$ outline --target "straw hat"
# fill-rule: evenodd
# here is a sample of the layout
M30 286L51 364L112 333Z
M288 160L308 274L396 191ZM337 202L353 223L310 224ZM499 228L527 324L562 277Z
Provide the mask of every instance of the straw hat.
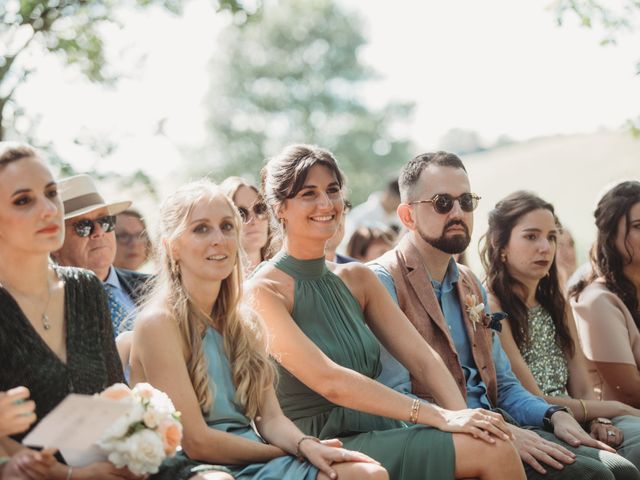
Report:
M124 201L107 203L98 191L92 176L82 174L63 179L58 182L58 187L63 203L65 213L64 220L71 218L102 208L106 208L110 215L115 215L127 209L132 203L131 201Z

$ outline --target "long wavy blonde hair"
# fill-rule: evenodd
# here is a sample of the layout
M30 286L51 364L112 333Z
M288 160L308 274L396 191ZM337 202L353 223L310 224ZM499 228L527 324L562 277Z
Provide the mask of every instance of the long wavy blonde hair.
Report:
M238 248L232 273L222 281L219 293L209 314L201 311L192 301L183 283L179 264L172 257L172 248L176 239L185 232L193 210L199 202L217 197L224 198L232 213L235 230L235 242L239 245L240 218L230 199L211 181L204 179L187 184L178 189L164 201L160 209L160 239L158 243L159 271L146 304L161 305L175 320L179 329L188 372L203 414L207 414L214 400L215 386L208 376L208 365L203 348L203 337L207 327L219 326L224 342L224 348L231 367L231 374L236 390L236 401L244 406L246 415L250 418L255 418L261 410L265 392L274 384L276 376L275 369L268 355L266 330L260 318L241 302L243 270Z

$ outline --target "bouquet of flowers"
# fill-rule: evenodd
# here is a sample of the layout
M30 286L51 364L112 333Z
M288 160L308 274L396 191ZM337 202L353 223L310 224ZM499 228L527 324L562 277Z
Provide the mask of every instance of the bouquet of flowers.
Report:
M169 397L147 383L139 383L132 390L122 382L109 387L100 394L101 397L131 404L130 411L107 429L97 444L106 454L109 461L119 468L126 467L134 474L140 475L157 473L164 459L174 455L180 444L182 437L182 426L179 419L180 415L175 409Z

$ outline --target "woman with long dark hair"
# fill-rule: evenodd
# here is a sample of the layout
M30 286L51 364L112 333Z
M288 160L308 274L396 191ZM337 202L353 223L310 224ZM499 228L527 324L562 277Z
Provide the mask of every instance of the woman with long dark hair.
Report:
M585 359L579 345L572 315L559 284L556 256L557 240L561 227L551 204L530 192L518 191L501 200L489 214L489 228L483 239L482 261L486 271L490 305L493 311L502 310L508 314L508 321L503 323L501 342L510 360L514 372L526 388L550 402L568 407L576 418L586 426L594 437L618 449L620 453L640 466L640 411L618 401L598 401L588 376Z
M640 408L640 201L640 181L625 181L610 189L600 200L594 214L597 231L597 239L591 254L592 273L587 279L580 282L570 291L571 304L575 315L581 345L589 362L589 368L595 385L601 398L620 401Z
M343 188L344 179L331 152L314 146L292 145L269 161L262 171L262 192L276 219L284 241L280 252L260 268L248 282L255 307L267 324L272 338L271 352L282 368L278 392L284 412L307 434L322 438L339 437L347 447L365 452L380 461L395 480L474 478L486 479L524 478L524 472L518 455L506 434L508 428L499 414L480 409L468 409L453 378L440 358L413 327L372 271L358 263L340 265L324 261L325 243L336 233L344 208ZM393 355L431 388L437 400L444 408L406 396L376 381L381 369L379 344L376 335Z

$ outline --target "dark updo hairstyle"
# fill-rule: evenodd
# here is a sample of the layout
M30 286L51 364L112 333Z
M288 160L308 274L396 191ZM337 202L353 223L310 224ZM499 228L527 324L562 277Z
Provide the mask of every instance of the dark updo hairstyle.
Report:
M515 342L521 349L529 344L528 309L523 298L515 291L519 289L526 298L528 288L509 273L506 262L502 260L502 252L509 242L514 227L523 216L535 210L542 209L550 211L557 226L562 228L552 205L531 192L517 191L502 199L489 214L489 229L481 239L484 244L481 249L481 260L486 273L486 283L488 290L496 296L500 303L503 311L507 313ZM559 283L555 255L548 274L538 282L534 297L551 316L555 325L557 345L568 355L573 355L575 347L567 324L566 311L566 303Z
M272 217L276 223L273 230L282 234L280 225L278 223L278 209L281 204L297 195L302 189L311 168L317 165L323 165L335 174L340 190L345 185L344 177L340 170L334 157L329 151L316 146L301 144L295 144L284 148L282 152L270 159L261 171L261 194L272 211Z
M633 206L640 202L640 181L625 181L610 189L600 200L594 213L595 221L598 232L596 242L590 254L592 273L588 278L579 282L570 290L569 294L577 299L586 286L600 276L604 279L606 287L620 298L628 309L632 316L636 325L640 328L640 313L635 284L623 273L623 267L631 261L633 254L640 256L640 252L634 252L630 251L625 239L625 249L628 259L616 248L616 240L618 233L618 225L621 218L625 218L627 236L629 234L631 225L630 211Z

